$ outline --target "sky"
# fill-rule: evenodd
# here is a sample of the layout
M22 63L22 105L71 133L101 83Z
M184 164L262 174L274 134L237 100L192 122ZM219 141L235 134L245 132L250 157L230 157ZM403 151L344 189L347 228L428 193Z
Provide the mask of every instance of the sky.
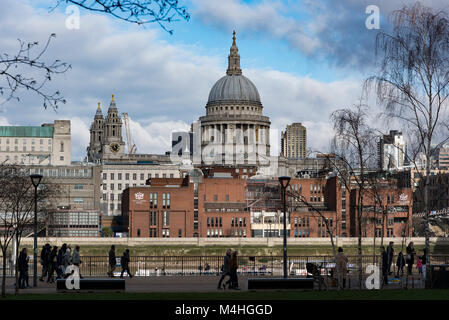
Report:
M190 21L175 21L166 26L174 31L172 35L156 24L138 26L100 14L80 9L79 29L66 28L66 4L62 3L51 11L58 0L0 0L0 5L8 10L0 10L0 53L12 54L18 50L18 39L28 42L38 41L41 46L53 32L56 36L42 58L49 62L57 59L71 64L71 69L63 74L55 75L44 89L49 92L59 90L67 101L56 110L43 108L39 97L29 92L19 90L20 101L3 102L0 106L0 125L38 125L60 119L70 119L72 127L72 162L84 159L89 141L89 129L99 101L105 115L113 93L120 113L127 112L130 118L132 136L139 153L163 153L170 150L171 130L187 130L192 122L204 114L209 92L215 82L225 74L233 29L236 33L243 73L257 86L264 109L263 114L271 118L272 154L278 153L279 133L288 123L301 122L307 127L308 150L328 152L333 132L329 117L333 111L356 104L361 95L363 81L376 72L378 65L374 48L377 32L390 32L389 14L393 11L414 1L378 0L348 0L258 1L228 0L179 0L180 4L186 7L191 15ZM368 29L365 22L372 12L366 13L368 5L378 6L380 15L379 29ZM422 4L438 8L449 9L445 0L426 0ZM374 101L371 107L374 114L379 107Z

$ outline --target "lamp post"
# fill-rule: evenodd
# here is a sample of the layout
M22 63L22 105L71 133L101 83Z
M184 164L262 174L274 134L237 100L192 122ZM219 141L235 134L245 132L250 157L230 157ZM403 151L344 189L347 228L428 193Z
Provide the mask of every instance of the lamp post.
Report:
M286 217L287 219L286 210L286 189L288 186L291 178L287 176L282 176L278 178L282 191L283 214L283 260L284 258L283 265L283 277L287 279L287 236Z
M35 189L35 193L34 198L35 202L34 223L34 237L33 268L33 287L37 287L37 211L38 213L37 206L37 189L41 181L42 177L42 175L38 174L31 174L30 177L33 185Z

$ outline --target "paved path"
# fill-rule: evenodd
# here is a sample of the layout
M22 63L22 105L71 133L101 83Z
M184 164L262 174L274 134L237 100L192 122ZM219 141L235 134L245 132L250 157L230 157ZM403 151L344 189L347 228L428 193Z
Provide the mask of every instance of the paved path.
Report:
M207 276L162 276L140 277L135 276L131 279L125 276L126 286L126 292L140 293L149 292L217 292L217 286L220 276L209 275ZM38 287L34 288L22 289L21 292L26 293L56 293L56 285L38 281ZM239 276L239 284L243 292L247 290L247 282L248 276ZM7 277L7 293L14 293L14 279ZM397 283L391 283L383 289L400 289L401 285ZM422 281L414 280L413 287L417 289L423 287ZM354 287L357 283L357 278L351 278L351 289L355 289ZM413 284L410 280L407 286L411 289ZM32 277L29 282L32 284ZM268 278L266 275L264 278Z

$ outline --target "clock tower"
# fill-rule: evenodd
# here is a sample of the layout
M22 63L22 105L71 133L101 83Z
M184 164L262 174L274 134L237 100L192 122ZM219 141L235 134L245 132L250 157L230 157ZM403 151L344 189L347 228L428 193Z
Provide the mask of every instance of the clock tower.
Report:
M122 138L122 121L118 113L118 110L114 99L114 95L112 95L111 103L108 110L107 115L104 121L104 126L103 157L105 159L111 159L118 158L123 155L124 155L125 143Z

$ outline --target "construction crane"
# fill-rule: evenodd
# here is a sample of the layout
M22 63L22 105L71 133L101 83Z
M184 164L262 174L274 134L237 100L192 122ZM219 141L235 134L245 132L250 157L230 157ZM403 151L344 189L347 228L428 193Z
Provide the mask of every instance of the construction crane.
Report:
M128 150L128 154L135 154L137 150L137 148L135 144L133 143L130 130L130 126L128 113L122 113L125 126L127 141Z

